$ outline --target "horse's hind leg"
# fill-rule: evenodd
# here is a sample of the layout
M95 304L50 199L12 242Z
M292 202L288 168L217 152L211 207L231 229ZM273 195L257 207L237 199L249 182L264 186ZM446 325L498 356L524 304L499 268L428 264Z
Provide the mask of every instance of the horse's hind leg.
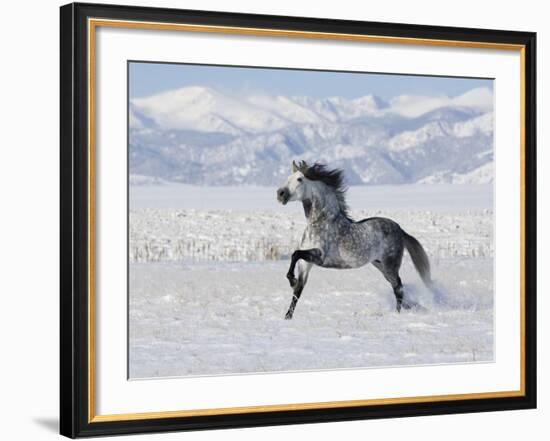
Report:
M298 278L296 283L293 288L293 295L291 303L287 312L284 319L292 319L293 314L297 303L302 293L304 287L307 282L308 276L313 264L302 260L298 262Z
M383 262L376 260L372 262L375 267L380 270L385 278L392 286L396 300L396 309L399 313L402 308L410 309L411 305L407 302L403 302L403 286L398 272L401 264L401 258L387 259Z

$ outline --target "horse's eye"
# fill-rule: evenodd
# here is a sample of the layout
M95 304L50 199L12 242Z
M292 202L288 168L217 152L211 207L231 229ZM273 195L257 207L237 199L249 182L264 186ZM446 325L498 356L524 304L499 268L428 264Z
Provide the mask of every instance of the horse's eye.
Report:
M297 181L301 183L303 180L301 177L296 179L298 180Z

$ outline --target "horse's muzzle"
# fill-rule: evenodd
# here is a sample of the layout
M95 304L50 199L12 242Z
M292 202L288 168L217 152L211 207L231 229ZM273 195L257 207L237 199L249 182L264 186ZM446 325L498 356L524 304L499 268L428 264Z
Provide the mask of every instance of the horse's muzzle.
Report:
M290 197L290 193L288 189L286 188L281 188L277 190L277 200L284 205L287 203Z

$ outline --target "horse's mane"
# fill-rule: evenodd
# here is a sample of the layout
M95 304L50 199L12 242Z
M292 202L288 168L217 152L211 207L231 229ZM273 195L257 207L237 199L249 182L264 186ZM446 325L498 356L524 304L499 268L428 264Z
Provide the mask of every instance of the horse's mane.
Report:
M344 171L341 169L328 169L326 165L317 162L312 165L308 165L305 161L299 161L296 165L297 169L309 180L322 182L334 191L340 210L347 218L351 220L349 213L349 208L345 196L347 189L344 179Z

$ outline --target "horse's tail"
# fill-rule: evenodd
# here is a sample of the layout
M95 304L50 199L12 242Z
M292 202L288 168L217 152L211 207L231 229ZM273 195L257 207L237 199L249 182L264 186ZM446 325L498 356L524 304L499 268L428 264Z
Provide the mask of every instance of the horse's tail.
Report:
M432 282L430 269L430 265L428 257L425 251L422 246L417 239L403 231L404 235L404 244L412 259L414 265L421 278L425 285L429 288L432 286Z

